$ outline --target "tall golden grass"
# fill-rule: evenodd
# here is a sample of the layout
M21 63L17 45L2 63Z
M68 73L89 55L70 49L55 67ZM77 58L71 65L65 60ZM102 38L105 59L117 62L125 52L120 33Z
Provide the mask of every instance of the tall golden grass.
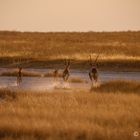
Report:
M136 131L140 132L140 108L139 110L140 102L140 96L135 90L128 94L121 94L123 93L127 93L127 90L122 92L118 92L118 94L114 94L113 91L109 94L106 92L102 93L98 92L88 92L64 93L66 92L61 93L57 92L53 93L44 92L40 93L39 92L23 91L19 90L15 91L11 91L4 89L0 91L0 139L9 139L7 140L24 139L36 140L41 139L56 139L60 140L64 139L82 139L117 140L128 140L139 139L140 136L134 138L134 132ZM106 84L106 89L110 88L110 84ZM122 85L120 83L120 90ZM101 90L102 92L102 85Z
M126 80L111 80L113 81L109 81L102 83L98 86L96 86L96 85L91 88L91 91L95 92L104 93L128 93L126 94L131 93L135 93L140 94L140 82L138 81L134 81L136 82L129 80L130 81Z
M112 32L108 33L106 32L98 33L94 32L80 33L35 33L7 32L2 32L1 30L0 35L0 50L1 56L10 56L33 57L47 57L54 56L54 57L58 56L60 57L64 55L87 54L92 53L97 54L100 50L103 54L110 55L116 55L139 56L140 49L139 44L140 32Z
M123 64L126 67L135 68L138 70L140 66L140 42L139 40L140 36L140 32L106 32L98 33L94 32L80 33L73 32L69 33L35 33L37 32L31 33L27 32L23 33L19 32L12 32L0 31L0 64L4 66L6 64L10 65L15 64L22 63L26 66L48 66L59 63L59 67L63 65L63 61L62 60L66 58L70 58L77 61L83 62L82 65L85 65L87 60L89 59L89 54L93 54L93 60L99 52L101 52L100 63L102 67L106 67L106 65L113 63L114 67L122 68Z

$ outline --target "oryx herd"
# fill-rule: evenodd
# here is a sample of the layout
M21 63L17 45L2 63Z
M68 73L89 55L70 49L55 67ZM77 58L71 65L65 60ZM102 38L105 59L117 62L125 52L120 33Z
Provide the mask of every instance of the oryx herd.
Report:
M93 86L94 81L95 83L98 82L98 68L97 61L100 55L101 54L98 54L93 62L91 54L89 57L90 57L89 60L90 69L88 74L89 76L89 78ZM70 74L70 69L69 71L70 67L70 63L71 65L70 59L66 59L65 62L65 67L62 73L62 77L64 81L68 81ZM19 85L22 81L22 67L18 67L17 81L17 85ZM60 70L56 69L55 69L53 73L53 76L55 80L57 79L59 75L58 71Z

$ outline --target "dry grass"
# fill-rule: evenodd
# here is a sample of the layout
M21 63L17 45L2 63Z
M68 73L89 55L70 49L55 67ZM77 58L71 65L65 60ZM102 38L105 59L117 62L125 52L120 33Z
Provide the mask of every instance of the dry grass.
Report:
M114 67L118 66L121 70L125 63L125 67L139 70L140 66L140 32L116 32L104 33L106 32L98 33L93 32L81 33L34 33L8 32L4 32L0 31L0 63L3 67L5 64L9 64L7 66L16 65L20 63L28 67L35 66L40 66L45 67L52 66L59 63L59 66L57 65L58 68L63 65L63 59L70 58L75 61L79 61L83 66L78 65L81 69L87 62L85 64L83 63L89 59L89 54L93 54L94 59L99 52L103 53L100 58L100 66L104 68L108 66L110 68L113 66L108 64L113 63ZM30 59L32 61L26 61Z
M91 91L95 92L104 93L136 93L140 94L140 83L139 81L135 82L133 81L117 80L112 80L114 81L110 81L103 83L100 85L96 87L96 85L94 88L94 85L91 89Z
M17 93L13 91L9 90L5 88L4 89L0 89L0 101L3 100L7 100L5 101L9 100L12 100L17 98Z
M123 32L97 33L93 32L83 33L30 33L10 32L0 32L0 36L1 56L21 56L26 57L28 56L29 58L34 57L54 57L60 57L64 55L78 55L78 54L82 56L82 54L97 53L100 51L107 56L110 54L112 56L118 55L135 56L139 56L140 48L139 46L140 42L139 37L140 39L140 32Z
M6 139L10 140L21 139L28 139L32 140L45 139L56 139L60 140L65 139L71 140L72 139L82 140L80 139L114 140L128 140L139 139L139 137L134 139L133 132L136 131L140 132L140 108L139 110L140 102L140 96L137 94L135 94L135 90L129 94L123 94L120 92L117 94L112 93L108 94L107 92L101 94L96 92L94 93L83 92L81 93L49 93L45 92L41 93L25 91L19 91L11 92L13 91L0 90L0 95L5 96L5 98L1 98L0 105L0 139ZM11 98L11 93L13 93L15 97L14 100L8 100L6 99L9 95ZM7 96L4 94L8 93Z

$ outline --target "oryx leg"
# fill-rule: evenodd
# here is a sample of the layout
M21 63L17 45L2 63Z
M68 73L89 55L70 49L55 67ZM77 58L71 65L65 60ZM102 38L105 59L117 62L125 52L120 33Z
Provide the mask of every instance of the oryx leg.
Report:
M93 80L91 72L89 72L89 77L91 81Z
M22 78L21 77L17 77L17 85L19 86L21 83L22 82Z
M93 77L96 84L98 81L98 74L97 73L93 75Z
M66 81L67 81L70 75L69 72L66 76Z
M67 81L69 77L69 73L65 74L63 76L64 81Z
M91 81L92 87L93 85L93 76L91 72L89 72L89 77Z

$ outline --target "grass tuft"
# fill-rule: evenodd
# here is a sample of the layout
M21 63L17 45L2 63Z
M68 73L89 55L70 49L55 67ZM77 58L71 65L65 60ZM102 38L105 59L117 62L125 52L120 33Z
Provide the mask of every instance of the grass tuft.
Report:
M17 92L7 89L0 89L0 100L13 100L17 98Z
M128 93L140 93L140 82L133 81L117 80L112 80L114 81L110 81L100 84L100 86L95 87L94 85L91 89L91 91L93 91L101 93L103 92L108 93L115 93L119 92Z

